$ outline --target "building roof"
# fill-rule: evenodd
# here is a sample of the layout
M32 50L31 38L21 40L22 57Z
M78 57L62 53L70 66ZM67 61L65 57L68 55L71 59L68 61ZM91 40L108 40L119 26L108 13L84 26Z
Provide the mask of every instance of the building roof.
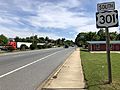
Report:
M87 41L87 43L92 44L106 44L106 41ZM110 41L110 44L120 44L120 41Z

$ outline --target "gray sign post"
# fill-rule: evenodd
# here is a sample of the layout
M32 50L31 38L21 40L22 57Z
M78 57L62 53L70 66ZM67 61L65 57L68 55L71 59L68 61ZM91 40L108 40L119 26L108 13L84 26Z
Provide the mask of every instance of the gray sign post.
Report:
M106 45L107 57L108 69L108 84L112 83L112 75L111 66L110 53L110 39L109 30L110 29L106 28Z
M107 56L108 70L108 84L112 83L112 74L111 67L110 52L110 42L109 29L107 28L112 27L118 27L118 11L113 9L115 9L115 3L113 2L109 2L107 3L101 3L97 4L97 8L98 12L96 14L96 24L97 28L105 28L106 32L106 48Z

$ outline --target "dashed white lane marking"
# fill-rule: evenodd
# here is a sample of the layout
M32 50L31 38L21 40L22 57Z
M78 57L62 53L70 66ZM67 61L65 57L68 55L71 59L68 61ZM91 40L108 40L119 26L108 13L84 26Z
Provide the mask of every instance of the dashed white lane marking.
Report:
M18 54L18 55L13 56L15 55L11 56L13 57L16 57L25 56L25 55Z
M22 69L27 67L38 62L47 58L58 53L58 52L62 52L61 51L57 51L57 52L50 54L49 55L35 61L27 64L18 68L6 73L2 75L0 75L0 78L2 78L15 72Z

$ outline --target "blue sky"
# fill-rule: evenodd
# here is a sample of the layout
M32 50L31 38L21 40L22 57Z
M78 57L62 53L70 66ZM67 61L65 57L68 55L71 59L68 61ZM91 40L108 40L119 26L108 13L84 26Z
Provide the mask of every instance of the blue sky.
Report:
M33 35L37 35L40 37L44 37L48 36L48 37L53 39L64 38L72 40L74 40L77 34L81 32L98 31L98 29L96 29L96 21L95 16L97 3L101 3L106 2L115 1L116 9L117 9L119 14L120 10L120 0L0 0L0 34L3 34L7 36L8 37L13 38L17 36L21 37L25 37ZM119 28L110 28L110 31L115 31L119 32Z

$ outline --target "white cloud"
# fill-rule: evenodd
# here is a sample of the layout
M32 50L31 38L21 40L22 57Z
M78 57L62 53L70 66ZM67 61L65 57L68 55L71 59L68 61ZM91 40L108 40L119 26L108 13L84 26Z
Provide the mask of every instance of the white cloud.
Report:
M120 33L120 31L119 27L111 27L113 28L109 28L109 32L114 32L117 31L115 32Z
M13 0L11 1L13 5L11 8L11 2L10 5L8 2L6 5L7 0L2 0L4 1L4 5L2 5L7 7L7 9L3 11L2 10L1 8L0 12L2 11L3 13L3 15L1 13L0 16L0 23L4 24L9 24L14 26L15 25L19 27L10 27L12 28L0 26L0 33L6 34L9 37L18 35L18 36L22 37L27 36L31 36L33 32L34 33L38 34L40 36L48 36L51 38L62 38L62 36L60 36L62 33L58 35L57 33L56 35L57 29L55 29L56 31L55 33L51 33L47 32L48 33L41 32L36 30L32 31L31 29L31 25L38 29L39 28L44 28L48 29L55 28L59 28L59 30L68 30L68 32L70 27L71 28L74 30L69 32L70 36L71 35L75 35L75 33L93 31L98 31L97 27L96 29L96 24L95 17L96 16L89 15L91 13L85 11L86 9L85 7L83 8L85 2L88 3L86 4L91 3L86 0L62 0L57 3L54 3L57 1L52 2L44 0L40 1L41 0ZM120 13L120 1L118 0L112 0L115 1L116 7L119 11ZM76 7L83 11L79 11L81 12L70 11L71 8L76 8ZM118 31L118 28L110 28L110 31ZM22 14L20 15L16 14L15 11L19 11L19 9ZM97 7L97 2L104 2L104 0L99 0L95 3ZM27 13L29 14L25 17L24 18L25 14L23 13ZM5 16L4 15L4 12L7 13L7 16ZM24 27L24 28L20 26L18 25L23 25ZM10 8L10 10L14 10L13 11L9 11L9 6ZM27 22L21 22L22 20ZM28 15L32 13L33 15ZM107 1L109 0L105 0L105 2ZM95 14L95 12L91 12L93 13ZM5 17L3 19L3 16ZM118 14L119 15L120 17L120 14ZM93 5L92 3L91 5ZM91 8L90 6L89 8ZM24 25L25 24L27 25Z
M47 5L40 7L39 8L37 16L33 16L29 17L28 21L30 22L30 20L32 25L37 27L38 25L38 27L51 28L58 28L65 29L70 27L74 27L76 28L86 24L86 23L90 22L92 18L90 18L86 17L85 13L84 12L80 12L76 13L77 12L71 12L69 11L65 8L61 7L58 5L59 6L49 4L46 6ZM85 17L80 17L80 15L83 16Z
M94 25L96 24L91 24L93 25L85 25L78 28L77 27L77 32L90 32L88 31L96 32L97 30L96 26Z
M91 32L89 31L93 32L97 32L101 29L97 29L95 25L96 24L90 24L92 25L88 25L82 26L76 29L77 32ZM111 27L110 29L109 27L109 32L115 32L115 31L119 33L120 32L119 27Z
M13 21L9 19L0 17L0 23L13 23Z
M24 29L22 30L18 28L11 28L13 29L1 26L0 27L0 34L3 34L7 36L8 37L13 38L17 36L24 37L32 35L31 34L30 30Z
M40 32L34 31L29 30L31 29L26 28L22 30L18 28L11 28L13 29L7 28L0 26L0 34L4 34L6 36L10 38L15 38L17 36L23 38L35 35L38 35L38 37L46 37L47 36L52 39L65 38L60 36L59 36L53 33ZM72 38L67 38L65 39L74 40L73 38Z
M36 10L33 8L37 7L33 4L35 3L36 4L34 1L30 0L14 0L14 3L16 6L17 7L23 10L23 11L27 11L34 12Z
M70 7L68 8L79 7L81 5L81 1L83 0L79 1L81 0L65 0L57 5L61 6L59 7Z

